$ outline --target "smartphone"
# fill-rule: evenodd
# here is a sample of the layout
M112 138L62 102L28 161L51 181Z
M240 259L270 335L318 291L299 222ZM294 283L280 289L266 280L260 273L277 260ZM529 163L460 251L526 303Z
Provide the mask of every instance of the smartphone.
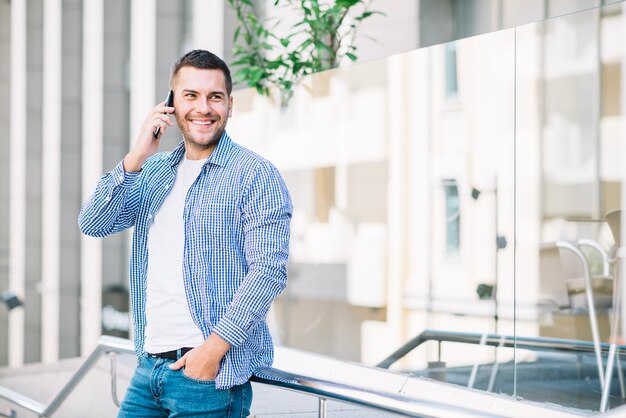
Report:
M168 107L173 107L173 97L174 95L173 90L170 90L166 98L166 103L164 104ZM154 138L155 139L157 139L159 137L160 133L160 127L156 127L158 128L153 132Z

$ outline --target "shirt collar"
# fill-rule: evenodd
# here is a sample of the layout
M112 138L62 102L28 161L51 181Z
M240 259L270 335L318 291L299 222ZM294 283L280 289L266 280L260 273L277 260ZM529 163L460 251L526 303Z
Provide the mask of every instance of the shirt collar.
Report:
M226 131L224 131L217 145L207 160L207 164L212 164L220 166L224 166L228 160L229 152L233 145L232 141ZM184 140L177 145L168 158L168 159L172 167L178 164L184 156L185 152Z
M214 164L220 166L224 166L227 161L229 156L229 152L233 146L232 141L226 131L224 131L216 147L213 151L209 157L207 161L210 164Z
M171 166L174 166L178 164L184 155L185 151L184 143L184 139L183 141L180 141L173 151L169 154L168 161L169 161Z

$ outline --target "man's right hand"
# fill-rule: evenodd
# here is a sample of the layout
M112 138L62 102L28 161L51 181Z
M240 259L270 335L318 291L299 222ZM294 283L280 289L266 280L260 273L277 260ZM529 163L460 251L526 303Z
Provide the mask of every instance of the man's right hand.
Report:
M136 141L132 149L124 158L124 170L127 172L139 172L145 161L158 151L160 140L168 126L173 126L173 122L170 118L169 114L174 113L174 107L166 107L164 101L152 109L142 124ZM154 134L157 128L160 128L159 136L155 139Z

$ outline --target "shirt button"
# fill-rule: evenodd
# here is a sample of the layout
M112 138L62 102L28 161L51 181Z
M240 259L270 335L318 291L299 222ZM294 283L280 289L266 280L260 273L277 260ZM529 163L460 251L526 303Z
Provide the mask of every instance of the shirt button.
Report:
M169 189L170 185L168 184L164 186L164 189L167 190Z
M151 219L152 218L152 214L148 214L148 219Z
M118 178L118 179L121 183L124 179L123 175L119 175Z

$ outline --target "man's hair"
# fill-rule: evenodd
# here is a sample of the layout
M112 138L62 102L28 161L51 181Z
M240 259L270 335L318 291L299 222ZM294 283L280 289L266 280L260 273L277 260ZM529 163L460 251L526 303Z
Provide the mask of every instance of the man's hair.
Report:
M232 81L230 71L226 63L216 55L208 51L197 49L186 53L175 62L172 68L170 78L170 85L177 74L182 67L188 66L199 69L220 70L224 75L227 93L230 97L232 90Z

